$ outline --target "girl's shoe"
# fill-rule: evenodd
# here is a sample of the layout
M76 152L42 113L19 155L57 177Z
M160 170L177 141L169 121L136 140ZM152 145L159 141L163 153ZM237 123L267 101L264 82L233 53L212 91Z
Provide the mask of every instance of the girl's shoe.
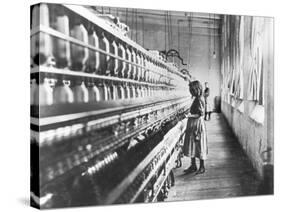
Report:
M184 170L184 173L189 174L197 171L197 167L193 165L190 166L190 167Z
M197 174L201 174L205 173L205 167L200 167L196 173L197 176Z

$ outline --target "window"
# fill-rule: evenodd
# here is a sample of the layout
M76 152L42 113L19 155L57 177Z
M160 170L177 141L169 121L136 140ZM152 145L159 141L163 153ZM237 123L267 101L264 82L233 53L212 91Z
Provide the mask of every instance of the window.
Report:
M257 18L253 18L252 24L251 47L251 66L249 78L248 96L248 100L253 100L256 104L254 108L250 113L250 117L258 123L263 124L264 122L264 91L263 74L264 76L263 69L263 64L262 43L263 39L262 38L262 34L263 22L261 19Z

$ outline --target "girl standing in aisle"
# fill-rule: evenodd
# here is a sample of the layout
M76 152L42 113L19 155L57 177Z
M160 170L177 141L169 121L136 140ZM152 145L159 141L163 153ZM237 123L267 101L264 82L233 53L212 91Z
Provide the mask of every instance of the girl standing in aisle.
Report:
M196 174L201 174L205 172L204 160L206 160L207 156L207 135L206 128L204 120L204 115L205 109L204 100L202 99L203 91L202 86L199 81L194 81L189 84L189 89L192 96L195 97L191 106L190 111L186 116L188 119L183 150L184 155L191 158L191 165L183 172L188 173L196 172ZM200 159L200 166L198 170L196 164L196 158Z

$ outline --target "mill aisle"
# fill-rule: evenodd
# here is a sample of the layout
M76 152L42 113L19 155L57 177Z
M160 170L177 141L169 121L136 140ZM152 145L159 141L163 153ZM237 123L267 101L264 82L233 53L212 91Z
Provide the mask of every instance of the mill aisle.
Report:
M260 183L257 176L257 172L255 171L246 155L239 144L227 123L222 114L214 113L212 117L211 121L206 121L207 132L208 136L208 158L206 162L206 173L199 175L191 174L187 175L182 171L190 165L190 158L184 157L183 160L183 166L180 168L174 169L175 179L175 185L169 190L168 198L164 201L175 201L192 200L235 197L240 196L257 195L258 187ZM196 161L198 167L199 162Z

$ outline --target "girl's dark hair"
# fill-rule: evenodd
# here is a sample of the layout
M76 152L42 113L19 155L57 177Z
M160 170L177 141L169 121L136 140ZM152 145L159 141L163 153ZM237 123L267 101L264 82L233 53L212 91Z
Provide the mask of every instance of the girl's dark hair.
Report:
M197 81L193 81L189 83L189 89L192 96L198 97L202 96L203 92L203 90L202 86L200 82L196 80Z

